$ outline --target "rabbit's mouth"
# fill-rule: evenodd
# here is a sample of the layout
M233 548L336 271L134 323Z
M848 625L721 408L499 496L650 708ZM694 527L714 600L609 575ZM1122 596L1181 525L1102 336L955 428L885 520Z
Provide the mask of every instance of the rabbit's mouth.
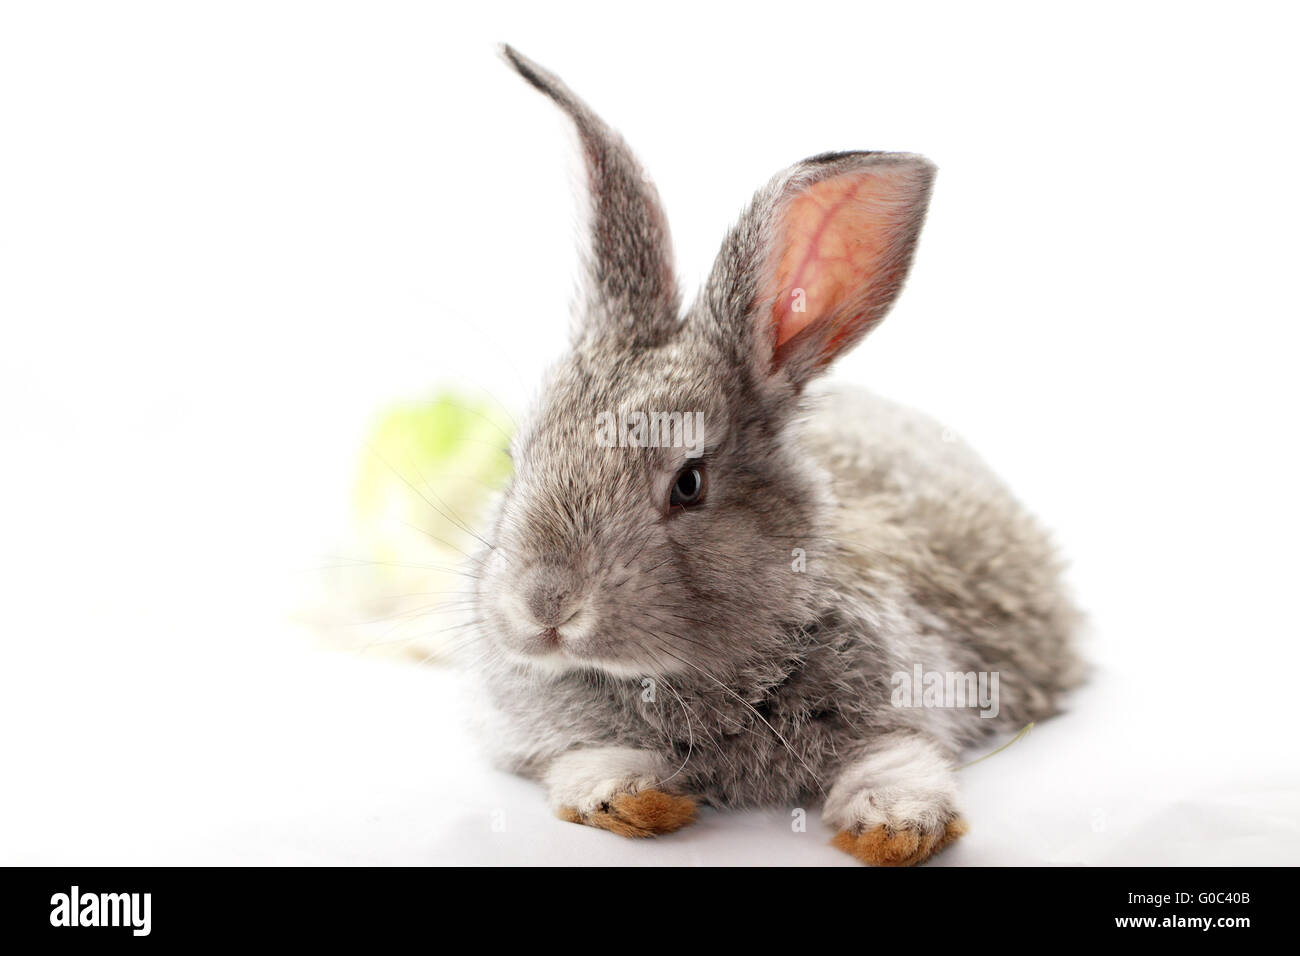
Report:
M506 609L499 610L497 621L499 644L509 658L543 674L558 675L582 670L599 671L616 678L642 678L652 666L650 662L636 660L635 646L607 638L604 628L598 627L595 612L584 606L557 625L539 628L535 622L515 619Z
M523 650L531 656L543 656L556 653L563 654L576 645L580 645L590 630L587 619L587 614L583 611L576 611L556 625L541 628L529 636L524 643Z
M592 616L585 608L575 609L553 623L536 621L535 616L514 605L518 603L507 600L499 611L501 628L509 651L531 664L538 664L549 669L558 666L564 669L581 666L586 658L593 623Z

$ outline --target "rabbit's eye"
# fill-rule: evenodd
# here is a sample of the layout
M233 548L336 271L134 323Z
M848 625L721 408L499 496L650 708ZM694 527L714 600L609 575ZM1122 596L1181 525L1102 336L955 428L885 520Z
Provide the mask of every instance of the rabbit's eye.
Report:
M670 498L670 507L688 507L698 504L702 497L704 489L704 476L702 468L697 465L692 465L685 468L679 473L672 487Z

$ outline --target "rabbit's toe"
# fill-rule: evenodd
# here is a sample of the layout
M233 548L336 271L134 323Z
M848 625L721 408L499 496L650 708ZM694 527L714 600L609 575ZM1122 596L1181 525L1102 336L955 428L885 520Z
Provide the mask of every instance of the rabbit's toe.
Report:
M690 798L652 789L647 789L634 793L621 793L585 812L571 806L561 807L556 814L566 821L605 829L625 837L638 838L673 832L693 821L696 814L696 803Z
M840 831L832 840L832 845L865 863L878 866L909 866L921 863L967 832L968 827L962 818L954 817L939 828L924 828L909 826L895 829L883 824L859 830L849 829Z

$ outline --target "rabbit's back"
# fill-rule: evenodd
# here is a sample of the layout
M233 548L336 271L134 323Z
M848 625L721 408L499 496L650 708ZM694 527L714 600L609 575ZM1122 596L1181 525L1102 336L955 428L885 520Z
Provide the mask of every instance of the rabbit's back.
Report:
M885 588L899 599L912 630L928 639L942 637L949 667L999 672L1004 702L1001 723L1012 724L1046 716L1056 709L1056 694L1076 684L1082 672L1072 644L1079 617L1063 586L1061 561L1047 532L975 453L948 430L925 415L862 390L837 388L820 394L802 432L806 449L829 471L834 501L827 531L830 573L839 587L872 603ZM894 649L906 659L907 649Z

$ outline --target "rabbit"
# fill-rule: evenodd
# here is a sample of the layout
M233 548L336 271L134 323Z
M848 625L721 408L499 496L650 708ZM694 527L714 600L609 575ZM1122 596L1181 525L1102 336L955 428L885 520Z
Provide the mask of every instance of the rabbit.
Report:
M835 846L871 865L920 863L966 832L955 775L959 752L979 740L1049 716L1084 673L1074 640L1080 618L1065 589L1054 543L975 454L932 420L866 392L817 384L818 376L881 321L901 290L927 209L936 167L916 154L880 152L828 152L790 166L761 189L728 235L700 294L683 314L665 218L656 191L623 141L556 77L506 45L504 59L571 119L578 133L590 196L590 236L571 349L548 373L538 399L510 445L515 468L470 563L481 735L500 766L541 783L560 818L634 838L672 832L696 819L698 808L789 807L819 800ZM994 675L997 707L909 705L903 685L923 675ZM646 419L657 416L660 440L647 442ZM698 442L674 440L694 421Z

